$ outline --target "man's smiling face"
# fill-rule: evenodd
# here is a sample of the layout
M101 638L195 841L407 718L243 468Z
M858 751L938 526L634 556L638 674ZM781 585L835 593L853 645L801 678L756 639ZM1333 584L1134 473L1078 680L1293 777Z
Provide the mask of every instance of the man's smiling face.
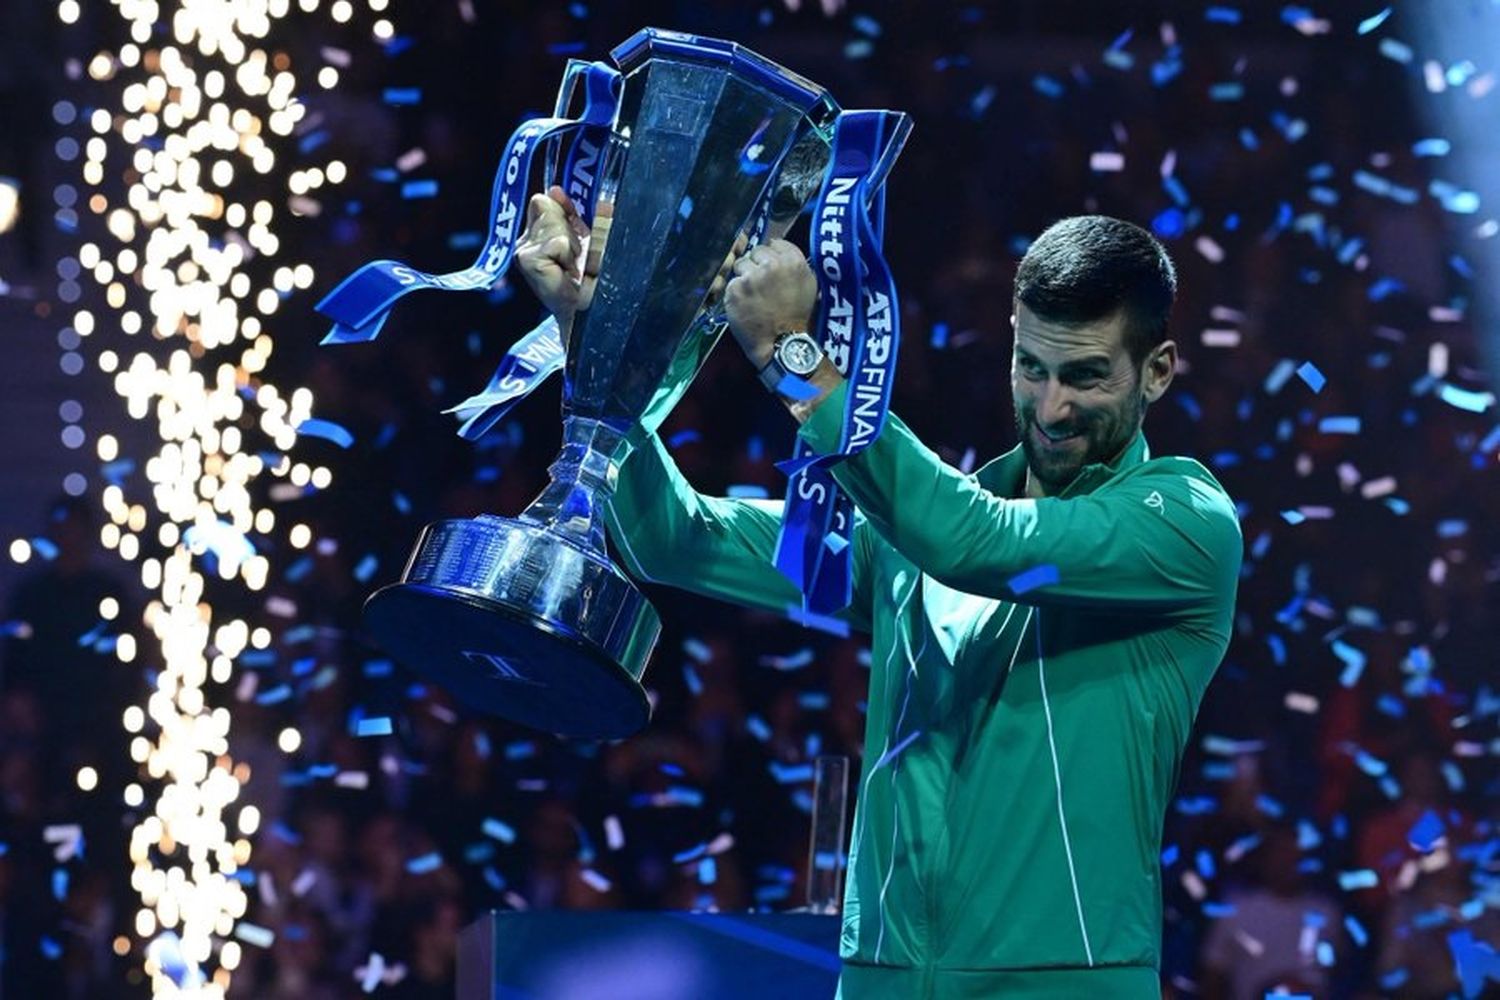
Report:
M1028 495L1055 495L1067 487L1087 464L1112 461L1132 439L1142 423L1148 399L1141 386L1152 362L1135 365L1126 344L1126 319L1123 309L1095 322L1072 326L1044 320L1017 302L1011 375L1017 432L1028 462Z

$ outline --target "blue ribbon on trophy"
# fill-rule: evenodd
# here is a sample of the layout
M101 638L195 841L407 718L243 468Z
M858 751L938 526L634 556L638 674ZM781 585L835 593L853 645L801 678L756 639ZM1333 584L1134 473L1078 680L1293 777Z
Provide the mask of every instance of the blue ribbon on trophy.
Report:
M397 261L379 260L364 265L338 285L318 304L317 310L335 322L323 344L361 343L375 340L396 301L412 291L429 288L450 291L485 290L499 282L509 265L523 222L533 156L542 144L578 132L564 173L570 190L588 222L594 206L594 186L600 171L587 172L586 166L597 165L618 113L621 74L603 63L579 64L573 60L564 79L558 108L564 106L579 75L585 80L585 107L579 118L549 117L527 120L510 137L495 178L490 209L490 233L474 264L462 271L433 275Z
M774 565L802 590L805 609L817 615L831 615L849 604L852 585L850 546L855 508L828 471L833 464L864 449L881 433L888 412L900 338L899 309L894 281L881 251L883 235L884 181L910 130L909 116L891 111L845 111L837 121L831 166L814 210L810 251L820 293L816 326L831 361L850 382L839 445L835 451L819 456L800 437L792 458L777 465L790 476Z

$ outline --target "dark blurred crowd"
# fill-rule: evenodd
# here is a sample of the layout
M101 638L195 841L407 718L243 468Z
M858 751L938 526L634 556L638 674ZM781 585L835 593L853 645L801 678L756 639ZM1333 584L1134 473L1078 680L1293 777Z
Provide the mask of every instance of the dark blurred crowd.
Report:
M315 263L318 294L366 260L391 256L437 272L467 264L501 144L522 113L547 110L566 54L597 56L648 22L736 38L825 84L845 106L905 108L918 127L892 178L886 249L902 293L903 337L894 409L949 462L971 469L1014 443L1008 386L1010 277L1027 240L1059 216L1097 210L1155 227L1179 264L1181 292L1173 320L1184 368L1145 424L1153 452L1201 459L1239 502L1247 550L1234 643L1204 702L1164 831L1164 991L1171 996L1258 998L1276 987L1311 996L1445 997L1460 992L1458 930L1500 947L1500 792L1495 765L1500 707L1500 475L1495 410L1479 415L1442 399L1441 382L1479 391L1486 383L1455 245L1477 225L1426 197L1406 206L1355 188L1358 169L1424 191L1419 92L1405 70L1356 40L1348 5L1336 5L1331 32L1307 34L1267 15L1232 24L1189 5L1161 14L1069 15L1040 5L802 10L723 3L588 11L580 5L444 4L421 24L396 24L412 44L387 56L354 32L285 41L309 67L329 44L355 53L340 88L306 96L326 139L316 157L348 162L352 179L281 235L286 256ZM332 486L276 503L279 518L313 528L309 547L256 537L275 568L265 592L212 584L214 611L272 629L274 643L209 697L232 708L231 754L263 819L245 881L251 923L275 934L268 948L246 944L232 995L273 998L452 997L457 932L486 909L790 909L805 905L812 762L822 754L861 758L865 643L649 586L664 631L646 678L655 716L642 735L610 745L562 741L472 714L367 643L358 627L362 599L398 574L421 525L437 518L516 513L540 490L557 438L557 386L547 386L477 446L460 441L442 410L482 387L489 365L540 316L525 290L507 285L488 296L426 293L402 303L376 345L319 349L313 294L283 302L269 382L313 389L316 415L352 432L352 448L303 439L294 457L333 469ZM57 503L34 529L59 550L9 597L0 720L0 915L4 928L3 996L106 996L141 981L125 843L142 812L119 804L131 771L119 714L145 698L151 649L126 666L98 638L135 628L149 599L127 567L91 544L105 516L81 499ZM725 343L662 431L684 473L704 493L781 492L793 426ZM404 200L385 170L414 149L425 161L399 179L438 178L436 198ZM78 823L84 854L61 861L44 828ZM421 87L417 106L383 103L386 87ZM1123 169L1090 169L1098 151L1123 153ZM391 734L360 737L360 720L384 718ZM1352 416L1358 431L1339 434L1323 419ZM80 789L79 768L97 769L98 789ZM1241 82L1242 98L1221 100L1224 80ZM107 596L121 609L106 625L98 609Z

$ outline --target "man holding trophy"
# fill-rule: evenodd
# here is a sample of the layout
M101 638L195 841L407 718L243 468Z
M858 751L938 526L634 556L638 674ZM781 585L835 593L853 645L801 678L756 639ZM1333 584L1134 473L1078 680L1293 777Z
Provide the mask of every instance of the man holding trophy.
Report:
M447 685L468 703L559 734L617 739L644 726L650 712L638 681L658 632L654 611L604 553L604 530L631 575L747 606L835 620L872 637L867 726L842 923L840 995L846 997L1159 998L1162 824L1199 702L1229 642L1242 545L1235 507L1205 467L1185 458L1152 458L1141 430L1147 408L1168 390L1178 355L1166 332L1176 274L1162 246L1140 227L1101 215L1062 219L1026 251L1013 291L1011 386L1019 445L969 476L945 464L887 409L901 315L879 248L879 184L905 135L904 115L839 111L821 88L734 44L647 29L614 51L621 73L593 64L584 115L525 124L511 140L496 183L491 245L470 270L434 277L388 260L366 266L319 305L338 322L330 341L373 340L393 301L410 288L489 288L512 258L554 319L513 348L487 391L457 408L473 434L565 359L564 447L546 492L516 519L490 515L429 525L399 581L366 604L366 626L389 651ZM800 423L786 503L705 497L683 479L656 431L719 336L720 309L751 370ZM515 233L531 151L572 128L583 132L555 187L525 202L524 233ZM783 237L817 188L809 259Z
M1061 221L1037 239L1020 266L1015 291L1013 385L1019 446L969 477L946 465L895 418L870 448L834 467L834 478L857 500L853 600L843 616L874 637L866 742L841 941L843 997L1157 997L1161 929L1160 830L1198 703L1228 643L1242 546L1234 506L1204 467L1184 458L1151 459L1141 429L1146 407L1164 394L1175 370L1175 345L1163 336L1176 280L1163 248L1143 230L1117 219L1084 217ZM607 518L613 540L636 576L740 604L778 610L797 600L796 588L773 566L780 503L705 497L684 481L660 440L651 435L622 466ZM755 371L771 386L790 371L817 391L782 398L814 448L832 448L846 380L807 337L818 287L801 251L777 240L736 259L723 298L731 330ZM535 196L517 262L531 287L566 330L591 280L579 254L586 234L562 191Z

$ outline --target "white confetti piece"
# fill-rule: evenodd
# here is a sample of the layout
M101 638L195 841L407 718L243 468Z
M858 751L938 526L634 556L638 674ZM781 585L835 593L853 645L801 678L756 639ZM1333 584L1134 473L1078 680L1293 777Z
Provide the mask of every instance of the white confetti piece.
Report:
M1285 695L1284 704L1290 710L1304 714L1313 715L1319 711L1320 705L1319 699L1312 695L1300 692L1290 691Z

